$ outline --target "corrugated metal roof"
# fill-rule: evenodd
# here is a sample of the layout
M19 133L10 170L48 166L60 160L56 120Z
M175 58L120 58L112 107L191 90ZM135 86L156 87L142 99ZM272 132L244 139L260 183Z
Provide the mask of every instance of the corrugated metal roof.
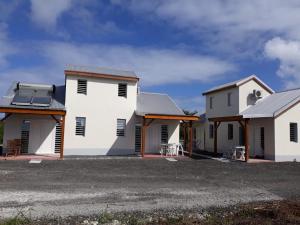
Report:
M137 78L137 76L134 71L121 70L117 69L101 67L84 66L72 65L67 65L65 69L66 70L74 71L85 72L95 73L111 75L122 76L132 77Z
M231 82L227 83L217 86L214 87L204 92L203 95L220 90L227 88L233 87L237 87L246 82L253 79L257 80L260 83L267 89L272 93L274 93L274 90L271 88L261 80L255 75L250 75L250 76Z
M1 98L0 99L0 107L14 108L29 109L40 109L59 110L65 110L65 105L64 107L65 99L65 86L56 86L56 90L54 96L52 96L52 101L50 105L51 106L31 106L33 105L28 106L12 105L11 103L16 93L17 86L17 82L13 82L6 94L6 95Z
M245 118L256 118L271 117L275 117L289 107L295 103L300 100L300 89L295 89L293 90L289 90L272 94L257 102L256 105L252 106L240 113Z
M185 115L183 112L170 97L166 94L152 93L148 93L142 92L138 94L137 99L137 106L136 115L143 116L147 114L153 114L172 115Z

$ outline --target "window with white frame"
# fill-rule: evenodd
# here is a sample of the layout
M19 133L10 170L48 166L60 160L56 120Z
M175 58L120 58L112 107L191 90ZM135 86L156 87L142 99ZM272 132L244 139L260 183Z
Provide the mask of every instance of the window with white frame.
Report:
M298 142L298 124L296 123L290 123L290 141L293 142Z
M120 137L124 137L125 136L126 126L126 119L117 119L117 128L116 135Z
M87 80L84 80L80 79L78 80L77 81L77 92L78 94L82 94L86 95L87 93Z
M125 83L119 83L118 86L118 96L121 97L125 97L126 99L127 95L127 84Z
M76 117L76 127L75 134L78 136L85 136L86 124L86 118L84 117Z
M168 133L168 125L161 125L161 143L166 144L168 143L168 138L169 140Z

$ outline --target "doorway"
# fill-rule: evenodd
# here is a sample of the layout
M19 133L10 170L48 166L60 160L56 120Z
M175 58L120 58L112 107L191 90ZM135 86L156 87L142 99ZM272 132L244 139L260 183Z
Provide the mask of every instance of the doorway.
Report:
M21 129L21 153L26 154L28 153L29 142L30 128L30 122L29 120L25 120L22 122Z

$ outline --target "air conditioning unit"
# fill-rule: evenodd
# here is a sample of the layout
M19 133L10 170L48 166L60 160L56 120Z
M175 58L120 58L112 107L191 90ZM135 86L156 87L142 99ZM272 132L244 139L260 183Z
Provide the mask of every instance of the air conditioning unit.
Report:
M262 92L259 90L253 90L252 97L253 99L257 100L262 98Z

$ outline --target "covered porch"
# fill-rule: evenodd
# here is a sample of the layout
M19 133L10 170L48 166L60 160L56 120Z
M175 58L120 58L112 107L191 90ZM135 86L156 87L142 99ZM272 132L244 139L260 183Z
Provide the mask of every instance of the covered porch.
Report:
M5 116L1 119L4 129L3 148L2 157L6 159L10 158L19 159L37 158L52 159L63 158L64 154L64 143L65 121L66 110L56 110L44 108L45 109L37 108L37 109L19 106L17 107L0 107L0 113L4 113Z
M193 126L192 128L193 121L199 120L199 116L179 115L155 114L146 114L140 117L142 126L141 127L141 142L140 153L142 157L165 157L169 156L164 154L160 151L164 150L161 148L168 145L174 148L179 148L173 150L177 153L172 156L179 156L178 151L182 151L181 155L185 155L192 156L193 143L193 139L191 138L190 139L186 138L182 146L179 140L179 135L180 123L181 121L188 125L189 136L193 137ZM165 128L168 131L165 138L163 133ZM161 137L158 137L160 133ZM166 126L166 128L163 127Z
M240 125L243 131L244 144L243 149L244 147L245 154L244 158L245 162L248 162L250 157L250 153L249 136L249 118L243 118L243 116L239 115L237 116L233 116L219 117L209 118L207 119L211 122L213 122L213 137L214 145L213 150L214 148L214 155L217 155L218 153L218 129L221 123L224 122L238 122Z

